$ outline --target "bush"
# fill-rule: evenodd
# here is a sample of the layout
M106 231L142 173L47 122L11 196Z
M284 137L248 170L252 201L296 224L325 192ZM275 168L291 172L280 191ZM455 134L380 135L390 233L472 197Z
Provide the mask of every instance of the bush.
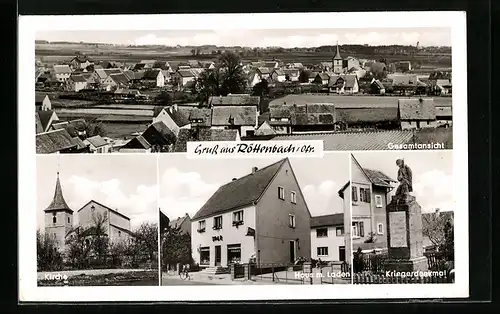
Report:
M47 234L43 234L39 231L37 231L37 271L57 271L63 269L63 258L61 252L58 250L56 242L54 238Z

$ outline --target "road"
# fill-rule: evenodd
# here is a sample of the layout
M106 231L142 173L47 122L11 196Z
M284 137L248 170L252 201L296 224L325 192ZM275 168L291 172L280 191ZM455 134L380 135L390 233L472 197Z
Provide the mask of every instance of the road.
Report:
M162 278L162 286L173 286L178 285L176 286L183 285L215 285L217 284L211 283L199 282L186 280L172 279L166 278Z

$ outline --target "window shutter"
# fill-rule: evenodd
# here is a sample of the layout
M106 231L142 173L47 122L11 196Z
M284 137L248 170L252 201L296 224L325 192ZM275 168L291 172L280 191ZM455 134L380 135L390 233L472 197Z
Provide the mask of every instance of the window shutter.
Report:
M353 186L352 189L352 195L353 201L357 201L358 200L357 193L357 187Z
M363 222L359 222L359 233L360 237L364 237L364 224Z
M366 202L370 203L371 201L371 194L370 189L365 189L366 196L365 197Z

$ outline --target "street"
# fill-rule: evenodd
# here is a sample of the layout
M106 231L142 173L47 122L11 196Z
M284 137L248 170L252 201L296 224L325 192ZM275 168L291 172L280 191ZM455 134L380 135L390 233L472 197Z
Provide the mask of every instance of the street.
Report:
M186 280L174 279L163 277L162 280L162 286L191 285L217 285L213 283L211 283L199 282L191 280Z

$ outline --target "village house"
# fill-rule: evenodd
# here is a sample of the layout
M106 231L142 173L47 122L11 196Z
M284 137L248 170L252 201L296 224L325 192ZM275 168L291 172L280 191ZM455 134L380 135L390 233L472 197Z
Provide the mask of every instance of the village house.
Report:
M192 230L191 229L191 220L190 216L186 213L183 217L179 217L176 219L170 221L169 224L170 228L178 230L181 234L191 234Z
M402 130L408 129L433 128L437 126L436 113L433 98L427 99L398 99L398 117L400 121Z
M35 92L35 107L37 111L42 111L51 110L52 108L51 102L49 97L47 94L39 92Z
M179 109L175 103L173 106L167 107L162 108L160 112L153 118L153 123L158 121L162 121L173 133L177 137L179 130L183 128L187 129L191 128L191 124L189 120L189 116L190 112L185 110Z
M165 85L165 78L161 70L147 70L149 71L145 71L144 75L142 78L142 83L149 86L162 87Z
M352 67L347 70L348 75L349 74L353 74L356 75L358 79L362 78L366 75L367 71L359 67Z
M35 116L37 123L41 127L37 128L37 133L40 133L49 131L54 123L58 122L59 119L54 110L38 110L35 112Z
M212 129L204 127L199 127L197 126L190 129L180 129L177 139L174 146L174 152L181 152L185 153L187 150L187 142L212 141L241 141L238 131L233 129Z
M175 77L176 77L180 87L184 87L185 86L189 83L195 81L198 76L195 72L190 69L180 69L175 73Z
M315 131L320 131L333 130L335 127L336 121L334 104L330 103L308 104L286 104L286 102L282 104L277 103L269 105L270 119L269 123L277 134L290 134L294 132Z
M285 74L285 79L288 81L294 82L298 82L299 81L300 71L299 69L284 69L283 71Z
M286 67L289 69L303 69L304 67L305 66L301 63L297 62L293 63L288 63Z
M342 189L339 193L351 193L352 213L351 231L352 247L355 252L359 248L365 251L372 251L375 249L387 249L387 242L386 207L390 199L390 193L393 188L392 183L397 182L380 171L363 168L355 158L351 154L351 180Z
M274 129L269 123L269 121L263 121L259 126L255 132L254 136L269 136L276 135L276 131Z
M258 127L257 123L258 111L256 106L240 105L236 106L214 106L212 109L212 118L211 129L233 129L238 130L240 137L253 136L256 128Z
M227 267L233 263L247 263L252 260L256 263L257 267L271 263L284 265L294 263L298 257L311 257L310 221L311 216L288 157L261 169L253 167L250 173L242 177L233 179L219 188L208 200L192 218L192 252L194 261L202 267L209 267L216 268Z
M43 132L36 134L36 154L50 154L69 153L73 153L77 152L79 148L79 144L75 141L65 129L61 129L57 130L50 130L46 132Z
M332 262L337 261L346 261L345 235L344 230L344 214L342 213L312 217L311 218L311 258L316 260L320 259L324 261Z
M282 82L286 81L286 73L282 70L278 69L274 69L271 74L271 77L272 81L277 82Z
M321 72L323 73L318 73L314 80L314 83L325 85L329 84L330 79L331 75L333 77L338 77L331 72Z
M253 88L255 85L261 82L261 78L259 74L257 72L253 71L251 71L250 73L249 71L247 82L248 82L248 86Z
M356 74L346 74L344 75L338 75L340 76L335 75L330 77L328 84L330 92L340 94L354 94L359 92L359 82Z
M445 107L441 106L439 107L435 107L436 113L436 122L437 126L451 127L452 125L452 107Z
M400 62L396 62L395 65L396 71L405 73L412 70L411 63L410 61L398 61Z
M50 128L54 130L57 130L64 129L69 133L71 137L80 137L85 138L87 135L87 124L85 120L83 119L73 119L75 120L65 121L55 121L51 124Z
M69 79L72 72L71 68L67 65L54 65L53 68L53 74L55 78L58 82L65 82Z
M86 78L82 75L71 75L69 79L66 82L68 91L78 92L81 90L87 89L88 87L88 83Z
M266 67L260 67L256 69L256 71L260 77L262 81L262 79L271 80L271 73L272 73L271 69L270 69Z
M435 81L434 89L438 91L440 95L448 95L452 93L452 84L450 79L439 79Z
M106 141L99 135L94 135L96 136L89 137L84 140L83 141L84 144L89 147L91 153L109 153L110 151L110 144Z
M208 104L210 107L223 106L252 106L259 107L260 103L260 96L252 96L245 94L230 94L226 96L213 96L209 97Z
M119 152L169 152L173 149L173 145L176 141L176 136L174 132L168 128L166 124L160 120L153 123L147 127L147 129L138 136L132 139L119 149Z
M385 87L380 80L373 78L370 85L370 92L373 94L385 95Z
M129 86L130 81L125 74L121 73L116 73L118 74L109 74L109 75L105 80L103 84L103 85L108 86L111 88L125 88Z
M72 70L82 69L86 69L88 66L93 65L93 63L87 56L83 56L77 55L79 56L75 56L69 63Z

